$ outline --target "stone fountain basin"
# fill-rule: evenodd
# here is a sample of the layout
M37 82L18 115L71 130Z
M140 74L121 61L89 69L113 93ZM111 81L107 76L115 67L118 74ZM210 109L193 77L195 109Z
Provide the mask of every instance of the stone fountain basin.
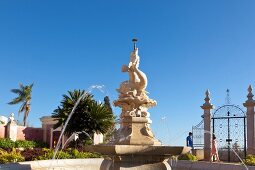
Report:
M95 152L100 153L103 155L142 155L161 156L168 156L179 155L184 154L189 152L191 148L190 147L182 146L164 146L144 145L91 145L93 146L88 146L87 145L86 150L90 152Z

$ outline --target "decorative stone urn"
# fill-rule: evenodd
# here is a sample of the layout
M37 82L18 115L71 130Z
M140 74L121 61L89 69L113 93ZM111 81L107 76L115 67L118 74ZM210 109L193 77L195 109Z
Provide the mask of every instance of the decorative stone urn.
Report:
M148 113L148 108L155 106L157 104L155 100L149 98L146 91L147 83L147 77L139 68L140 58L138 54L138 49L136 46L136 39L133 39L134 45L134 50L131 52L129 65L122 65L122 72L127 72L129 75L129 80L122 82L117 90L119 94L118 99L114 101L114 106L120 107L122 111L120 117L120 127L114 137L114 139L105 145L95 145L87 148L88 151L98 152L104 155L107 155L111 161L106 159L103 169L119 170L120 169L148 169L152 170L165 169L172 169L165 160L166 160L173 155L178 155L186 153L191 149L188 147L179 147L161 146L161 142L157 139L155 137L150 127L151 121L149 111Z

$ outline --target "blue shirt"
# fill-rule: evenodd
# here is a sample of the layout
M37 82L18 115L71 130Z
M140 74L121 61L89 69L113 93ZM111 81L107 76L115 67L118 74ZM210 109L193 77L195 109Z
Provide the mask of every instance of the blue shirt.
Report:
M186 139L187 146L189 147L193 147L193 145L192 136L188 136Z

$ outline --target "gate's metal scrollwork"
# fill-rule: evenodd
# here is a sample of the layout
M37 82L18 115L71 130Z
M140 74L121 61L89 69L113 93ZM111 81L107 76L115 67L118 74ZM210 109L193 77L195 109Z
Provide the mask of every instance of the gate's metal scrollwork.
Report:
M246 115L244 111L238 106L236 105L227 104L222 106L215 110L212 116L212 131L215 135L217 139L218 143L219 156L226 160L230 161L234 160L233 156L231 156L232 151L237 153L240 157L244 158L246 155Z
M237 157L234 153L238 154L242 158L246 158L246 149L247 145L246 136L246 113L237 105L230 104L230 98L229 91L227 88L226 104L222 106L215 109L211 115L211 131L213 132L208 132L204 131L204 119L198 124L196 126L192 126L193 138L193 143L194 149L204 149L204 133L211 133L215 134L218 145L219 155L220 159L224 161L239 161Z
M192 126L193 140L193 148L196 149L203 149L204 147L204 121L203 119L200 123L195 126Z

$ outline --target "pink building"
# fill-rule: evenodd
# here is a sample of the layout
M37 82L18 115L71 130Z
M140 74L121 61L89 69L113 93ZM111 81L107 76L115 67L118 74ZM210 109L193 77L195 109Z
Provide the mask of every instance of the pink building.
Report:
M13 121L9 121L6 125L2 124L2 126L0 123L0 138L9 138L15 141L18 140L29 140L42 141L46 143L52 148L59 138L61 129L60 128L54 129L53 128L53 127L56 122L56 120L50 116L45 116L41 118L40 119L42 123L42 127L40 128L27 127L23 126L19 126ZM64 142L65 141L64 136L62 142Z

